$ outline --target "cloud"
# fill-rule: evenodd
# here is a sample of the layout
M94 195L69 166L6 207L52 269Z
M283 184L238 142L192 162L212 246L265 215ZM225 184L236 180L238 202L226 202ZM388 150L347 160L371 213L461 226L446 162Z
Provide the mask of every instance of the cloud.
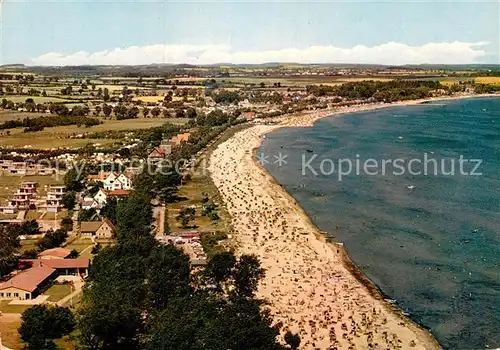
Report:
M480 63L481 58L487 55L487 51L483 48L490 43L484 42L454 42L429 43L419 46L413 46L392 42L370 47L359 45L349 48L343 48L331 46L311 46L303 49L293 48L259 51L235 51L228 45L163 45L133 46L126 48L119 48L91 53L83 51L67 54L53 52L44 54L31 60L34 65L52 65L56 66L73 65L134 65L158 63L181 63L194 64L237 63L293 62L300 63L363 63L396 65L405 64L461 64Z

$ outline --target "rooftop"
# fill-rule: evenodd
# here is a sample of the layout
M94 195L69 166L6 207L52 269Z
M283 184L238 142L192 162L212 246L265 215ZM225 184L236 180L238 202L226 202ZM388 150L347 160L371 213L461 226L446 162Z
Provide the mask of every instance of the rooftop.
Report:
M0 290L11 288L15 288L23 290L28 292L32 292L36 290L38 286L50 277L55 271L55 269L47 266L38 266L26 270L17 274L9 280L0 284Z
M61 248L53 248L41 252L40 254L39 252L39 257L55 257L63 259L67 257L71 254L71 251L67 249Z

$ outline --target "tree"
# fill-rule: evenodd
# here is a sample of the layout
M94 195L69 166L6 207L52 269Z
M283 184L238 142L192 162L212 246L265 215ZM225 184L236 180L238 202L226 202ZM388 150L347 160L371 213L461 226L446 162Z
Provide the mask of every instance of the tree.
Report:
M190 291L190 274L189 257L180 250L171 245L155 247L147 260L146 265L148 268L146 275L148 282L149 292L149 302L151 307L158 309L163 309L168 303L171 298L183 296L187 295Z
M41 250L45 250L54 248L58 247L63 243L64 243L66 239L68 236L67 231L63 229L58 229L54 231L49 231L41 238L36 242L37 247Z
M191 107L187 109L186 113L186 117L192 119L196 118L197 116L196 110L193 108Z
M98 219L98 215L95 209L93 208L89 208L91 209L80 209L78 213L78 220L79 222L86 221L93 221L97 219Z
M148 107L144 107L142 110L142 111L144 118L147 118L150 112L150 109Z
M24 221L19 227L19 233L23 235L36 235L40 234L40 228L38 223L36 219L31 219L33 220Z
M284 338L285 342L289 345L291 349L298 349L300 345L301 340L299 335L298 334L294 334L289 331L285 334Z
M103 98L104 102L105 102L109 101L110 97L109 95L109 91L108 88L104 88L103 93Z
M260 266L260 263L258 259L255 255L242 255L236 265L234 276L234 280L235 290L238 295L243 298L252 298L257 288L258 282L264 276L265 272Z
M19 232L11 227L2 225L0 228L0 278L8 274L15 265L16 259L16 255L21 245L19 237Z
M156 107L154 107L151 111L151 113L155 118L158 117L161 112L160 108Z
M146 242L150 238L152 229L151 224L153 219L152 214L151 198L149 194L141 191L141 189L136 187L136 191L125 200L119 201L116 209L117 231L117 235L118 241L133 241L145 239Z
M179 213L176 218L176 220L180 222L183 228L186 228L191 221L194 221L195 217L195 209L190 207L186 207L188 208L183 208Z
M73 230L73 220L69 217L64 217L61 221L61 228L62 228L68 232Z
M64 176L64 184L66 188L67 191L73 191L77 192L82 190L83 186L82 184L83 174L80 174L76 166L68 170Z
M125 116L127 112L127 108L123 105L121 104L119 104L114 107L113 111L117 119L120 120L125 119Z
M70 191L66 193L65 193L62 198L62 202L64 207L69 210L73 210L76 204L76 194L74 191Z
M104 104L102 108L103 112L105 116L105 117L109 117L111 114L113 110L113 107L109 105L105 104Z
M175 116L177 118L184 118L185 116L184 110L180 109L178 109L177 111L176 109Z
M218 289L222 289L222 283L228 280L232 274L236 264L236 259L233 253L229 252L223 252L213 256L206 267L205 272L210 278L214 280L218 288Z
M117 205L117 199L114 197L108 197L105 204L100 211L100 215L103 217L109 219L115 226L117 223L116 211Z
M55 307L44 304L42 305L36 305L24 311L21 318L22 322L19 331L22 341L26 343L26 350L51 350L57 348L53 339L58 339L71 333L74 329L76 324L74 316L68 308L59 307Z

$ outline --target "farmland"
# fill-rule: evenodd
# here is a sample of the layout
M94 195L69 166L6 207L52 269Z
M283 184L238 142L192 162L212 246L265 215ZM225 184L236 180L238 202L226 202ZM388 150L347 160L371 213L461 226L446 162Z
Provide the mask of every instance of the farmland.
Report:
M0 138L0 146L23 147L27 147L39 149L48 149L61 147L76 148L82 147L90 143L99 146L106 146L123 141L115 139L98 139L76 138L70 138L68 137L91 132L98 132L124 130L132 130L145 129L159 126L164 124L168 121L170 123L182 125L188 121L184 118L180 119L176 118L165 119L159 118L141 118L137 119L117 120L109 120L103 119L103 124L97 125L90 128L74 125L47 128L35 134L31 133L24 133L22 128L10 129L10 135L5 135ZM27 113L24 113L25 117Z
M500 86L500 77L477 77L475 80L476 83L483 84L493 85Z

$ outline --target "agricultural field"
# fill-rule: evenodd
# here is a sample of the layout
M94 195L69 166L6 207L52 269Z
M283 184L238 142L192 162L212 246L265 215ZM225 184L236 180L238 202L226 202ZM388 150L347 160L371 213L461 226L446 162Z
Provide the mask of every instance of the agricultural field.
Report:
M103 124L98 125L88 128L81 126L74 125L53 127L37 132L25 133L23 128L10 129L10 135L5 135L0 138L0 146L25 147L29 147L39 149L48 149L62 147L78 148L86 146L88 144L93 144L96 146L106 146L123 141L115 139L83 139L77 138L73 139L67 138L73 135L77 135L92 132L97 132L123 130L132 130L143 129L161 126L167 122L180 125L187 123L188 118L171 118L167 119L161 118L140 118L138 119L114 120L103 120Z
M37 105L39 103L44 104L42 103L61 102L65 103L68 102L74 102L74 100L66 99L62 96L60 97L62 98L57 97L47 96L48 97L42 96L37 96L17 95L2 95L4 96L0 96L0 100L4 98L8 100L12 101L15 103L21 102L25 102L27 98L32 98Z
M477 77L475 80L476 83L493 85L497 85L500 86L500 77Z
M391 78L379 77L355 77L329 76L319 76L301 76L279 77L239 77L217 78L215 80L220 83L232 83L238 85L249 85L253 84L258 85L263 82L266 87L273 87L275 83L279 83L283 86L296 86L317 85L321 84L326 85L340 85L347 82L355 82L371 80L378 81L391 81Z

